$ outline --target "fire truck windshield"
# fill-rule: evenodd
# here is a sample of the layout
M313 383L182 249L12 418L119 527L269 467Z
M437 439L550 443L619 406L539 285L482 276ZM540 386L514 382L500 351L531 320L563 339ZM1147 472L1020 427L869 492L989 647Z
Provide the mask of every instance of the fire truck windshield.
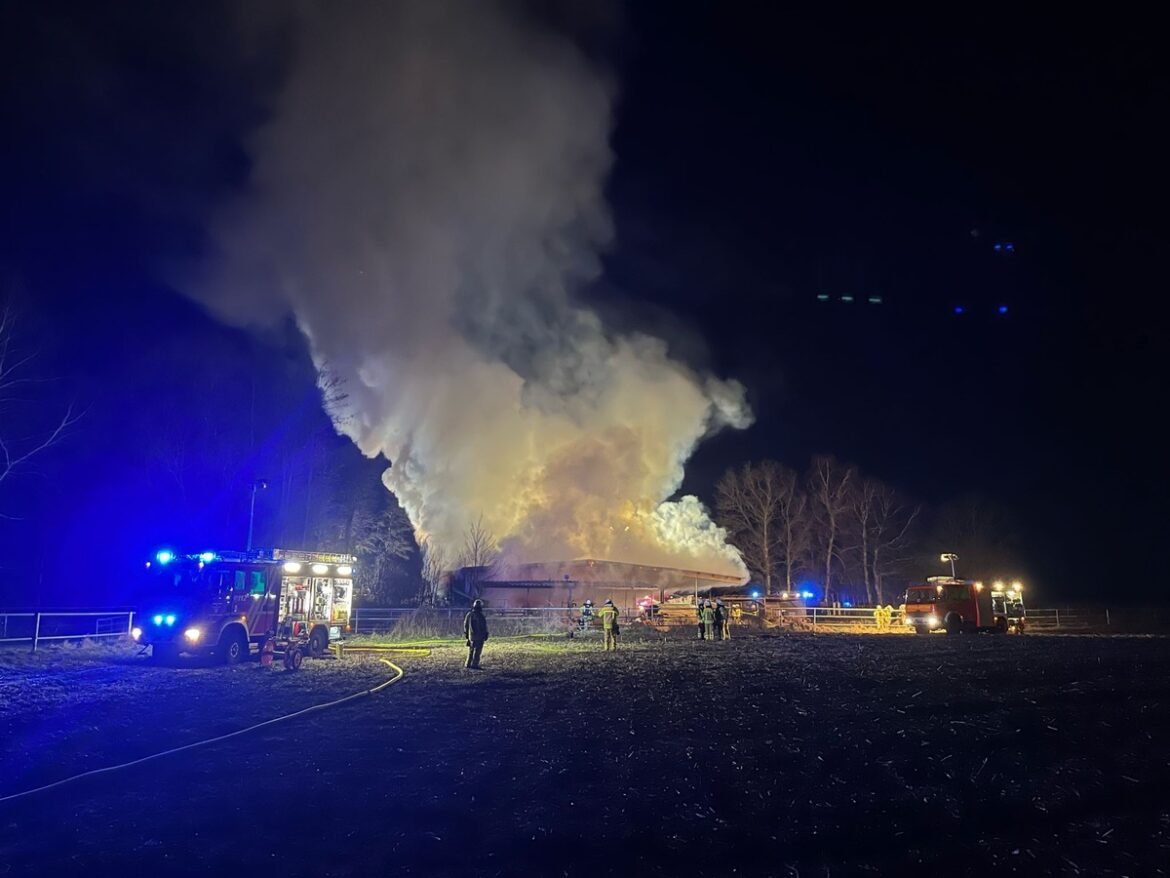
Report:
M908 589L905 596L905 602L909 604L918 603L926 603L935 601L938 595L935 587L913 587Z

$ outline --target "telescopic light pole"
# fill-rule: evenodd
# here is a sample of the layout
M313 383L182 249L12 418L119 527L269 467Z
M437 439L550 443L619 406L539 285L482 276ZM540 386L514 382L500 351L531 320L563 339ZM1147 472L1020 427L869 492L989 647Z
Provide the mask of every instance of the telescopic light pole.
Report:
M266 479L255 479L252 484L248 528L246 546L246 551L250 552L252 548L255 504L257 490L267 489L268 483Z
M952 574L952 579L956 579L955 562L958 558L957 554L951 553L944 553L940 556L940 560L944 562L950 562Z

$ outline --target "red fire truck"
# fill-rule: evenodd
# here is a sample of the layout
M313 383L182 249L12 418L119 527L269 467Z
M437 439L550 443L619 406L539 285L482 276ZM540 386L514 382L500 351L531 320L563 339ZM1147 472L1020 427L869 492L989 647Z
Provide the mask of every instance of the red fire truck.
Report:
M1005 632L1009 630L1009 616L1002 603L993 601L992 590L979 581L961 580L949 577L931 577L923 584L910 585L905 595L904 623L912 626L917 634L926 634L935 629L944 629L948 634L971 633L982 631ZM1023 630L1023 609L1022 600L1017 592L1014 596L1019 622L1015 630Z
M248 552L227 551L182 555L169 550L160 550L147 566L149 587L137 613L141 623L131 633L138 643L151 648L154 659L165 660L182 653L215 654L228 664L246 659L253 644L262 645L267 638L302 642L310 655L319 656L349 627L352 612L354 556L343 554L274 549Z

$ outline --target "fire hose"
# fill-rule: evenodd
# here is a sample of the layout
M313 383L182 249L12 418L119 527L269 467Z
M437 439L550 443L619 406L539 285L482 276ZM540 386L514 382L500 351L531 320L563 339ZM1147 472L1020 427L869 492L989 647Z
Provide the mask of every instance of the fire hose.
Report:
M306 708L221 735L166 750L133 760L80 773L48 784L0 797L0 804L66 785L84 778L115 772L168 756L209 745L240 736L312 713L322 711L373 695L400 681L406 675L402 668L385 658L378 658L380 662L390 667L394 672L393 676L373 687L341 698ZM413 655L430 656L430 650L417 647L371 646L349 647L346 652L370 652L393 651Z

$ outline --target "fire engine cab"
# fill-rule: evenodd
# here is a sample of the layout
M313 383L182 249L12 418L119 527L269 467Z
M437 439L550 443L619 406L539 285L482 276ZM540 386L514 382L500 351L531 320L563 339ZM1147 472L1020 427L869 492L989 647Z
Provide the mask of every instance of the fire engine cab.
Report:
M1016 624L1012 623L1005 594L986 587L983 582L945 577L931 577L923 584L910 585L905 595L904 622L919 634L926 634L935 629L944 629L948 634L971 633L983 631L1006 632L1010 629L1023 630L1023 603L1018 591L1013 592L1011 613L1015 614Z
M183 555L165 549L147 564L148 590L139 610L140 625L131 632L136 642L151 648L153 658L164 660L185 653L215 654L228 664L246 659L253 644L262 645L269 637L303 641L309 654L319 656L349 628L353 599L353 574L355 559L352 555L277 549L246 552L225 551Z

